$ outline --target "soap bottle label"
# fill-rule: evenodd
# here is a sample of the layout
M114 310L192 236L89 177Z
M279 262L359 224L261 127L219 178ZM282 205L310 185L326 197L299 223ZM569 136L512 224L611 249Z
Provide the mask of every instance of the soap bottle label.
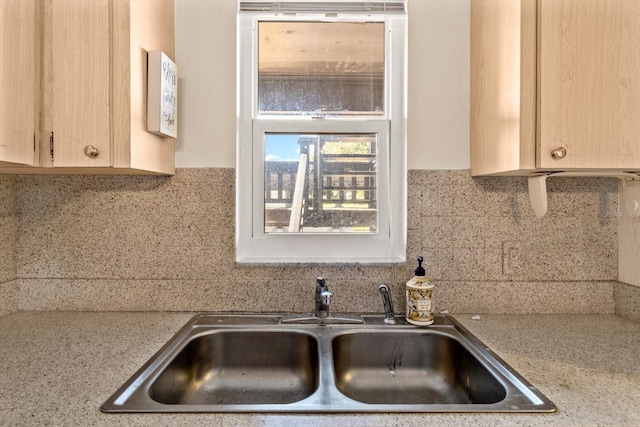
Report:
M430 312L431 310L431 300L425 299L419 299L417 302L417 310L420 312Z
M432 295L433 287L418 289L411 289L412 286L408 286L406 293L406 318L409 323L420 325L429 325L433 323L434 319L433 310Z

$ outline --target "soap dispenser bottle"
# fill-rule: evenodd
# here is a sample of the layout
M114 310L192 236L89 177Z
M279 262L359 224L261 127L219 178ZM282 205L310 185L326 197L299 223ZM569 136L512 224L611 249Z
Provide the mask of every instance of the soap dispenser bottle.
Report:
M406 283L406 319L409 323L420 326L431 325L434 321L434 306L432 296L434 286L427 280L424 268L422 267L423 257L417 256L418 266L415 270L415 276Z

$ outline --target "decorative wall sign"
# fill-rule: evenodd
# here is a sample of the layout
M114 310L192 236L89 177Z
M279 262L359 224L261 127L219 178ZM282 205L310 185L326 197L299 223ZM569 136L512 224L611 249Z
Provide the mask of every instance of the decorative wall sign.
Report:
M148 53L148 83L147 106L147 130L159 136L177 138L177 69L176 65L167 55L160 51L152 51Z

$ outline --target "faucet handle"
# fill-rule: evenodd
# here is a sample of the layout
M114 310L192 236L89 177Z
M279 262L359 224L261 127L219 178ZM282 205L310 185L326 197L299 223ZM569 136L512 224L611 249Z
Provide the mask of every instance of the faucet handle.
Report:
M330 300L333 294L330 291L326 290L320 293L321 300L322 302L325 306L329 306L330 304Z
M330 299L332 294L327 288L325 280L321 277L317 277L315 292L315 316L323 318L329 317L329 309Z
M318 294L320 298L320 302L324 305L328 306L330 304L330 300L333 294L328 290L325 279L321 277L317 277L316 290L317 296Z

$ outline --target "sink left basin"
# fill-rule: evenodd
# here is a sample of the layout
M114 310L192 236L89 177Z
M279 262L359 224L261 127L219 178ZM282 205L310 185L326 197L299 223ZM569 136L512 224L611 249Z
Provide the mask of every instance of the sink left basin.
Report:
M180 412L198 412L206 408L216 408L221 411L238 410L260 407L271 407L286 406L309 397L317 390L319 383L319 346L316 338L302 331L273 329L272 325L279 321L279 317L263 316L195 316L148 362L101 407L102 412L174 412L178 407Z
M316 339L306 334L286 331L219 331L196 337L187 344L164 369L150 387L149 396L157 402L168 404L192 404L197 405L224 404L282 404L295 402L310 396L318 386L318 348Z

